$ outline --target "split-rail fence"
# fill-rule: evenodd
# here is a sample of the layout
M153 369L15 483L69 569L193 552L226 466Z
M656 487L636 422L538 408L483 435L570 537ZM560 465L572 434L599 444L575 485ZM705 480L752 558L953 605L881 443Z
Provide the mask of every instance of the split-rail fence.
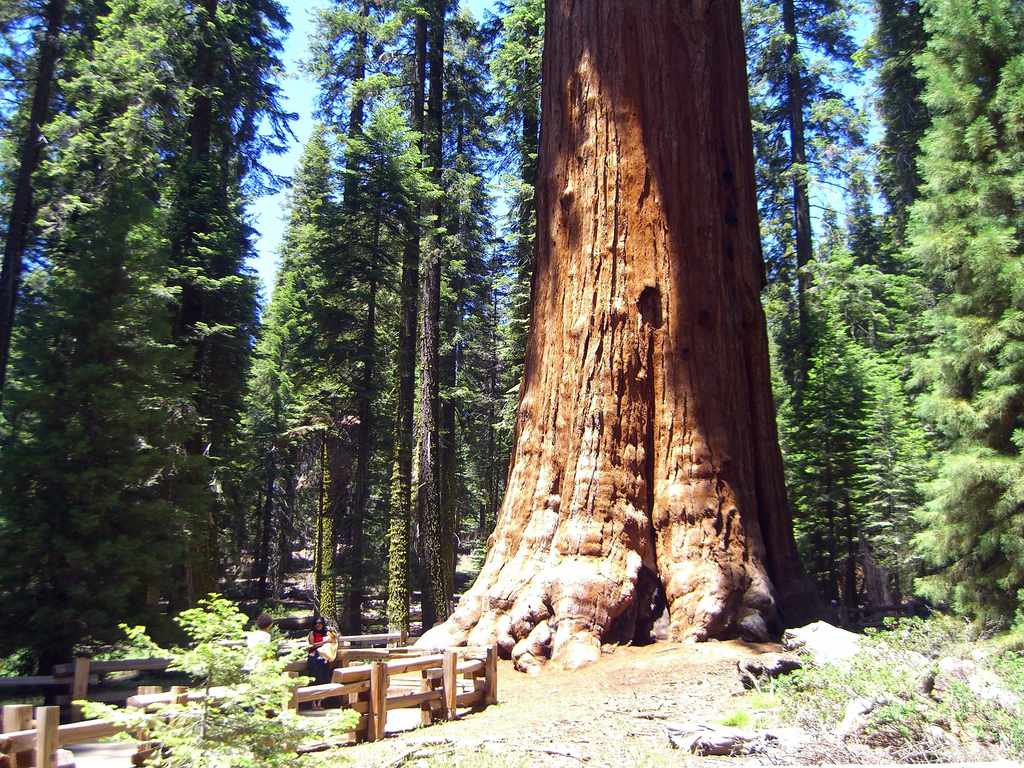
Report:
M460 709L481 709L497 702L497 649L451 649L433 653L404 646L406 636L397 634L340 636L342 643L330 684L296 687L288 707L296 709L303 703L337 699L341 708L356 712L360 717L349 733L353 741L372 741L384 738L388 712L401 709L419 709L420 725L430 725L436 720L453 720ZM105 720L81 720L80 707L72 706L72 723L60 724L60 706L4 705L0 738L0 768L58 768L66 758L65 747L114 736L124 730L120 724ZM74 663L55 667L53 676L40 678L42 685L70 685L72 702L91 698L88 690L99 674L117 671L165 670L170 662L164 658L92 662L88 659L76 659ZM142 686L126 700L127 706L153 712L156 718L162 705L200 701L205 695L218 696L225 689L190 689L186 686L174 686L165 692L158 686ZM141 737L132 761L138 766L160 746ZM397 641L404 644L386 648L358 648L347 644ZM305 670L305 661L288 666L294 675ZM18 678L22 683L33 678Z

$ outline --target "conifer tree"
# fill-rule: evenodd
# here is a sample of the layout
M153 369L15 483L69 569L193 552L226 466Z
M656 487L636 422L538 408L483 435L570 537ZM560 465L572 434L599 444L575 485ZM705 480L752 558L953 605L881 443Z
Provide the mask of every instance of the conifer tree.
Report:
M509 274L502 291L509 317L501 332L503 373L500 383L505 393L500 434L500 446L503 454L511 450L512 427L522 375L529 321L529 310L536 218L534 197L539 140L541 65L544 28L544 0L511 0L499 4L499 25L491 67L498 105L499 126L504 134L501 181L511 201L507 225L504 232L507 243L503 254Z
M923 555L941 572L918 583L927 593L983 618L1004 622L1023 604L1024 564L1020 533L1024 520L1024 460L1024 302L1021 291L1024 260L1024 208L1019 204L1024 165L1024 7L1011 0L989 2L930 0L925 4L928 42L917 69L925 81L924 99L933 120L922 142L920 171L925 183L911 213L910 248L942 290L930 319L935 339L919 371L927 390L919 410L938 433L941 446L936 478L928 486L919 542Z
M901 368L891 354L878 354L865 350L862 368L865 383L866 405L862 429L863 444L858 462L860 504L863 510L864 526L862 538L869 543L878 561L896 574L898 594L912 586L912 580L920 571L920 559L913 556L911 542L919 527L914 516L922 502L921 486L928 476L927 460L929 445L923 426L913 413L911 401L905 389Z
M410 543L415 504L413 489L413 466L416 353L418 346L418 293L421 246L421 202L416 200L407 218L402 258L399 304L398 346L396 360L396 398L395 447L389 500L387 610L389 630L409 630L411 572ZM408 68L410 128L419 136L418 143L421 154L424 147L427 29L425 13L414 4L405 15L406 26L411 28L411 60Z
M787 456L790 473L790 485L796 509L795 526L805 565L821 586L826 598L853 603L852 595L841 593L841 584L852 590L852 580L844 570L844 562L851 568L863 521L857 503L858 460L863 447L862 427L864 395L863 377L854 345L848 337L835 308L829 306L818 319L805 391L795 416L791 443L794 447Z
M902 246L910 207L917 196L921 180L917 165L919 143L928 125L928 113L922 99L923 81L915 68L915 57L923 51L925 42L924 13L919 0L875 0L876 18L874 46L878 69L877 80L879 88L878 109L884 132L878 147L880 188L889 210L889 242L896 251Z
M418 471L416 504L423 572L423 626L432 626L437 620L446 618L452 608L446 573L444 533L446 527L441 506L439 381L440 375L439 342L440 302L443 261L443 243L437 203L431 200L424 211L428 223L425 253L420 286L420 369L418 423ZM445 28L448 0L432 0L428 3L427 46L427 76L428 82L425 130L425 152L433 181L440 186L443 169L443 109Z
M14 542L0 568L0 591L7 597L4 645L31 647L41 668L68 658L77 641L110 639L119 621L135 621L156 610L160 594L167 591L185 528L180 500L189 498L186 460L177 449L184 435L187 396L174 384L173 370L181 363L170 336L169 244L166 237L168 207L160 195L178 125L176 36L182 9L165 0L110 0L91 56L62 88L68 107L46 129L54 156L42 167L53 198L42 212L45 264L33 273L25 323L16 340L20 351L11 396L11 430L0 453L0 524L5 541Z
M785 0L781 4L764 0L749 0L744 4L759 200L769 278L785 284L784 299L792 308L791 329L779 351L788 358L782 366L791 386L799 390L809 359L811 312L808 301L814 245L811 214L812 182L837 177L836 150L861 142L855 111L841 88L852 76L851 6L844 0Z
M366 473L356 486L366 496L356 501L357 509L353 516L366 509L370 494L370 455L380 437L379 428L362 437L364 417L373 417L382 395L377 369L382 327L375 320L376 307L392 298L383 292L390 286L404 246L405 225L419 200L431 194L428 182L422 171L422 159L417 143L418 136L412 132L400 107L389 97L375 105L360 135L349 137L345 147L346 172L354 175L355 183L347 188L343 229L358 270L355 287L358 304L367 307L366 321L362 327L361 340L355 356L360 368L357 396L361 436L357 442L359 473ZM364 565L358 556L348 560L349 598L348 628L353 631L359 624ZM362 445L364 438L367 442L365 454Z
M446 128L444 189L448 191L444 203L446 261L442 297L440 458L443 555L449 592L453 593L460 521L476 515L476 500L470 489L476 484L475 461L465 453L465 440L471 426L470 401L486 390L469 391L464 387L466 376L475 377L466 355L476 329L475 311L485 300L489 276L487 252L492 236L490 224L490 202L486 184L488 157L493 148L489 120L493 111L487 80L487 53L480 27L471 14L464 12L454 15L447 26L444 122Z
M194 428L185 445L199 483L221 489L235 481L230 472L243 400L249 357L256 328L256 278L246 264L253 251L250 229L243 215L244 192L274 189L277 181L266 173L260 160L262 153L280 151L286 138L288 117L279 104L280 90L274 79L280 67L281 37L289 28L283 8L274 0L246 0L239 2L203 0L195 5L183 30L186 43L182 52L189 78L181 87L188 90L187 123L176 158L173 214L170 226L173 278L180 296L172 322L177 344L189 353L189 363L178 373L181 384L192 392ZM191 499L185 598L192 600L214 590L220 570L219 533L229 513L230 494L211 492L208 497Z

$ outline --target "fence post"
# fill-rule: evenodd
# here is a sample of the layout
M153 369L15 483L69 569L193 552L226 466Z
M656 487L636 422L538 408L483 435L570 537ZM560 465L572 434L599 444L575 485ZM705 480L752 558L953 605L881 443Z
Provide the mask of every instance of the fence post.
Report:
M497 646L493 645L487 649L485 660L485 673L486 689L484 705L487 706L497 703Z
M456 716L458 687L457 676L458 655L456 651L448 650L443 652L442 669L442 678L443 700L446 720L454 720Z
M7 733L31 729L32 705L4 705L2 712L2 732ZM11 753L8 758L11 768L18 768L19 758L17 753ZM27 753L23 753L21 765L26 765L31 762Z
M421 716L421 726L427 726L432 725L433 721L433 701L427 701L420 704ZM420 692L426 693L435 690L434 684L429 675L429 670L422 670L421 677Z
M4 705L2 711L2 732L5 733L29 729L32 716L32 709L31 705L19 704Z
M299 704L297 700L296 691L300 686L297 681L291 687L292 692L285 706L286 709L298 712ZM294 671L287 671L287 676L291 678L298 678L299 673Z
M148 738L148 733L145 728L141 728L133 733L137 742L135 755L140 761L151 753L153 748ZM146 686L139 686L137 689L137 695L145 695L162 693L161 686L148 685ZM135 763L133 758L133 765Z
M60 713L60 708L56 706L45 706L35 708L36 732L36 758L35 762L36 768L55 768L55 762L56 752L59 746L59 737L58 732Z
M387 692L389 683L386 662L377 661L372 663L370 677L370 720L368 726L368 739L375 741L383 739L385 735L387 715Z
M76 722L82 719L82 707L73 703L76 701L87 699L91 662L90 658L79 656L74 659L71 693L71 721Z

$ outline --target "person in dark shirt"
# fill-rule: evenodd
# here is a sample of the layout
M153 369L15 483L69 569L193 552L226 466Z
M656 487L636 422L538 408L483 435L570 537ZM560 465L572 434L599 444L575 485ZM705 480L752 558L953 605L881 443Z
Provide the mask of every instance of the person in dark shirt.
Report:
M313 628L307 637L307 647L308 655L307 660L309 673L314 679L314 684L319 685L329 683L331 678L333 664L337 655L338 647L337 633L333 630L322 616L316 616L314 620ZM321 709L321 702L317 701L312 704L314 709Z

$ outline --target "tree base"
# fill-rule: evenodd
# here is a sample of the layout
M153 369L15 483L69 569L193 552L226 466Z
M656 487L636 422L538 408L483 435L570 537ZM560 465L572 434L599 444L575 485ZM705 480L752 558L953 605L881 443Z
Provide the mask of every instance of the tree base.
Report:
M560 669L575 669L600 659L602 644L642 644L656 640L656 624L668 629L661 633L674 641L740 638L761 643L782 632L774 602L764 574L751 576L742 567L722 569L713 564L695 563L689 568L677 568L669 580L670 591L636 553L631 553L621 570L610 560L593 557L560 558L558 562L541 565L527 580L504 568L486 568L450 618L424 633L416 646L431 648L497 644L500 656L513 660L516 670L534 674L550 663Z

